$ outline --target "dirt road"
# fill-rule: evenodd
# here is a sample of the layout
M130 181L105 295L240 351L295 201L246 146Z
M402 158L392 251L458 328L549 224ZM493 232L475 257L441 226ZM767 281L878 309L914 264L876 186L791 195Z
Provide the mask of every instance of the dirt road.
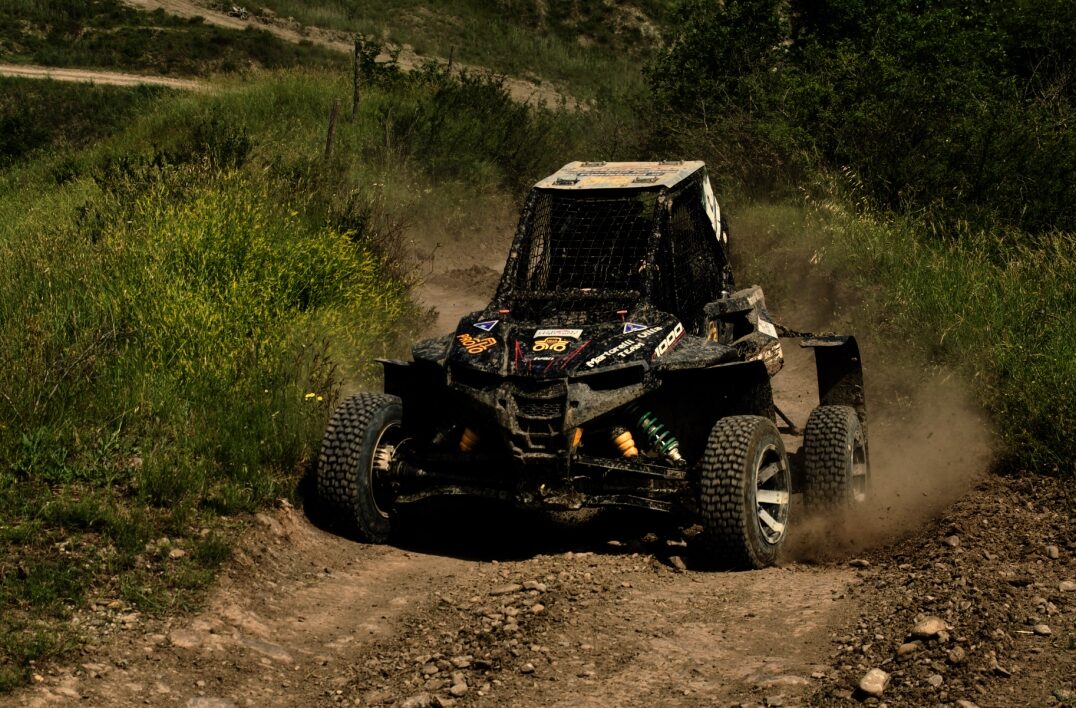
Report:
M314 27L303 26L296 22L273 17L251 16L246 20L212 9L205 4L191 0L123 0L130 6L150 11L159 9L176 16L193 18L200 17L207 23L231 29L253 28L266 31L283 40L295 43L306 41L340 52L352 53L354 45L351 35L345 32ZM565 94L548 85L539 85L527 80L511 77L504 77L504 86L515 100L522 102L531 102L552 107L564 103L573 109L577 103ZM442 58L418 55L409 46L400 47L396 60L402 70L409 71L420 66L427 61L447 62ZM488 69L457 62L452 63L460 71L489 73ZM384 54L377 59L385 62L390 58L388 54Z
M849 607L836 601L855 578L852 570L794 566L749 573L677 573L667 563L669 555L680 553L678 540L654 535L639 538L640 525L596 519L576 524L495 514L476 524L445 513L431 517L400 547L367 547L318 530L299 512L288 507L264 516L202 613L192 618L142 624L122 609L85 616L113 634L87 650L84 661L44 677L40 686L17 698L34 706L58 703L213 706L374 704L433 705L424 694L471 705L692 705L782 698L790 703L828 669L814 658L825 655L830 627L844 619Z
M0 64L0 76L48 79L59 81L91 83L120 86L155 85L184 90L204 90L205 84L192 80L135 74L123 72L62 68L16 64Z

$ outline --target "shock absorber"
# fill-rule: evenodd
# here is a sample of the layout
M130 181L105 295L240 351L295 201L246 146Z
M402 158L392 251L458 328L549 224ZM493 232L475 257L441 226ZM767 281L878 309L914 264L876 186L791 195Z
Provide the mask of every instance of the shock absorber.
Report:
M465 428L459 442L459 450L466 453L471 451L477 443L479 439L478 435L474 431L469 428Z
M651 447L665 456L672 462L679 463L683 459L679 451L679 444L677 439L670 430L664 427L653 413L636 406L632 410L632 415L636 417L636 425Z
M620 426L613 428L610 432L611 439L621 453L623 457L627 458L636 457L639 453L634 441L633 437L630 431Z

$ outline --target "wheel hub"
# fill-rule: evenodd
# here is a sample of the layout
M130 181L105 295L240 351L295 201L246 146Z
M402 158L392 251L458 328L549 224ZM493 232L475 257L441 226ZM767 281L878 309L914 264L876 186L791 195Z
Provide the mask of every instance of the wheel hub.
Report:
M395 493L392 477L393 460L399 443L400 433L400 425L392 424L382 430L375 445L374 450L370 463L371 487L374 505L381 516L388 518L389 514L386 510L391 508Z
M769 445L761 454L754 474L756 519L763 538L771 545L776 545L781 541L786 533L790 501L790 491L788 487L788 475L785 460L775 446Z

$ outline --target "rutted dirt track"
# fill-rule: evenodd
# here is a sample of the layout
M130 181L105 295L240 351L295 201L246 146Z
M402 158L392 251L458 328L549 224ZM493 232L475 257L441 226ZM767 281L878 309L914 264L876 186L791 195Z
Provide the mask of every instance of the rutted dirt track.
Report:
M609 513L585 518L550 518L480 505L437 506L408 513L395 546L368 546L324 531L289 504L259 516L197 616L144 620L120 602L83 610L78 622L95 639L76 662L41 673L38 685L12 697L16 704L209 706L318 705L636 706L825 705L854 702L852 688L868 667L881 665L892 674L896 705L931 705L968 697L984 705L1018 705L1023 695L1039 703L1062 686L1067 664L1064 643L1073 630L1073 605L1063 579L1072 575L1071 520L1027 502L1007 503L1012 491L989 486L969 496L966 505L915 534L907 527L909 503L926 519L946 503L940 490L908 479L893 492L849 533L863 541L866 529L912 537L894 552L882 548L852 569L847 556L808 564L795 561L841 540L802 526L782 567L752 572L697 572L682 530L645 517ZM419 297L467 310L485 300L494 281L480 264L464 270L450 243ZM799 425L813 404L810 358L792 348L777 397ZM954 636L920 641L921 653L908 660L896 654L913 622L927 611L944 617ZM934 453L924 472L942 478L946 467L980 463L971 448L959 447L963 460ZM894 425L889 435L904 441L900 454L926 450L909 429ZM1009 528L1003 537L978 529L985 510ZM1036 636L1024 618L1051 622L1055 639ZM968 658L957 665L945 660L958 645ZM963 532L967 546L954 551L948 537ZM909 565L906 549L931 549ZM1058 544L1045 557L1040 542ZM1045 491L1035 503L1057 496Z
M0 64L0 76L46 79L60 81L90 83L121 86L156 85L185 90L201 90L206 88L204 83L192 80L136 74L124 72L63 68L16 64Z
M826 668L812 662L825 653L829 628L846 609L836 601L853 575L850 570L795 567L740 574L676 573L663 560L680 548L654 536L618 541L601 519L579 526L535 520L526 525L497 514L485 525L435 517L445 528L425 527L441 539L420 548L368 547L319 531L295 510L288 508L259 518L260 526L213 594L209 607L197 617L126 631L120 629L82 665L50 678L26 697L32 705L81 700L92 704L243 705L423 704L423 694L474 705L692 705L763 695L793 697Z

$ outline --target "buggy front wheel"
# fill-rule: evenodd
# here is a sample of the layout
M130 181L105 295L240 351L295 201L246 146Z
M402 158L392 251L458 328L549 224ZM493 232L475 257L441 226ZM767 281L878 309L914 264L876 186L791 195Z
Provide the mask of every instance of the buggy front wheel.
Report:
M741 568L761 568L773 565L786 538L789 518L791 483L789 463L780 434L771 420L757 416L733 416L719 420L712 429L698 471L699 508L703 530L702 539L711 563Z
M317 487L319 496L329 508L333 521L356 532L362 540L375 543L387 542L391 531L395 493L392 479L394 454L401 441L402 404L397 397L382 394L360 393L345 400L334 413L324 435L317 470Z

